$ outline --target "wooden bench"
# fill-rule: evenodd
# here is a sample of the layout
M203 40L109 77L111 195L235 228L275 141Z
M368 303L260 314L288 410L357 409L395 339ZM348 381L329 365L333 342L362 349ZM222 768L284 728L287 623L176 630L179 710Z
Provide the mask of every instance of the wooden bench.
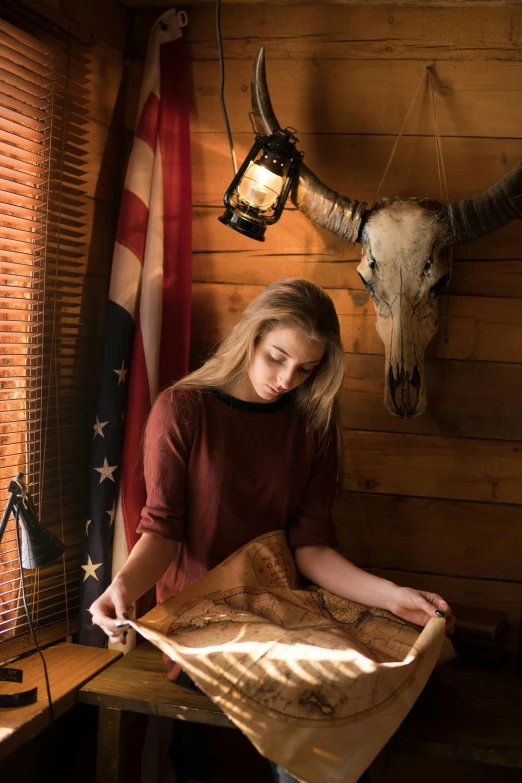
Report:
M40 656L36 653L8 665L23 671L23 682L19 684L12 682L0 682L0 694L12 694L38 687L37 701L31 704L14 708L0 708L0 762L33 738L49 725L50 720L49 709L42 662ZM78 693L81 686L108 666L122 656L119 652L66 643L61 643L43 650L49 677L51 695L55 718L60 717L78 702Z
M522 769L522 680L517 678L515 656L507 656L500 668L487 671L453 662L436 671L421 697L390 743L388 748L408 753L449 758ZM149 643L144 643L105 670L81 688L80 701L99 706L97 783L121 783L121 758L124 748L124 722L122 713L129 711L236 728L226 716L208 697L166 681L166 669L159 651Z
M167 680L166 674L167 670L160 651L150 643L142 643L80 689L79 700L99 707L97 755L97 783L120 783L123 779L123 765L122 758L125 751L125 713L130 712L160 716L175 719L236 728L227 716L207 696L180 686Z

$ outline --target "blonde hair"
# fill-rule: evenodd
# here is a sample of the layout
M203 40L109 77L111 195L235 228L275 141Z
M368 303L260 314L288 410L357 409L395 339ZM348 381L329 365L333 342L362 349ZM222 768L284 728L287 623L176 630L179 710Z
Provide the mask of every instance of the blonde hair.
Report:
M256 345L267 332L279 327L302 328L310 338L324 342L325 352L320 363L306 380L295 389L293 393L297 409L303 414L309 427L324 439L333 424L337 430L339 444L340 438L340 413L339 398L345 371L343 346L341 342L339 322L333 302L324 289L306 279L296 278L276 281L267 286L247 307L239 321L217 347L212 355L200 368L186 376L171 387L208 388L223 389L234 385L244 378L252 361ZM339 459L343 453L339 448Z

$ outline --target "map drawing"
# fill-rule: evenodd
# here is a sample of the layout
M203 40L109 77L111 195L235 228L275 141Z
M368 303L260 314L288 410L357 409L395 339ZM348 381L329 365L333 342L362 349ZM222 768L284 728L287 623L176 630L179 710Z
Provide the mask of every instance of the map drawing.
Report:
M294 561L283 531L276 531L252 541L178 595L165 602L131 625L179 664L248 737L262 754L279 764L302 783L355 783L399 726L424 687L435 665L454 656L450 644L445 638L445 620L434 617L423 630L382 609L376 609L344 599L316 586L299 589Z

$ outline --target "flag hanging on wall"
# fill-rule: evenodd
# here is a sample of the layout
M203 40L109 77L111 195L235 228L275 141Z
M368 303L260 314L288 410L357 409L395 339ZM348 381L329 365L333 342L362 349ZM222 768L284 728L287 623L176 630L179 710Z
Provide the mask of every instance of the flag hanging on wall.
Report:
M160 390L186 373L188 368L191 283L191 182L188 96L180 17L173 8L159 18L151 30L138 107L136 131L127 171L118 224L106 317L104 350L93 440L90 480L90 517L86 522L84 555L82 563L78 643L105 647L107 638L101 629L93 625L88 608L110 583L113 571L120 567L137 540L136 531L146 496L143 477L141 440L145 423L153 401Z

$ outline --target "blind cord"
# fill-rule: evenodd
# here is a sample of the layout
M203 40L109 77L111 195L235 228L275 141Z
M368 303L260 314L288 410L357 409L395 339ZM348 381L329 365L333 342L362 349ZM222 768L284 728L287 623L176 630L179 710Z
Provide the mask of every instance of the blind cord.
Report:
M58 461L58 495L62 541L65 545L65 538L63 512L62 477L60 436L60 424L61 420L58 387L58 366L56 344L56 316L57 292L55 291L53 302L50 362L51 369L54 362L55 386L54 390L56 417L56 429ZM58 279L58 266L60 250L60 242L63 196L63 176L65 153L65 132L62 131L60 149L60 170L62 174L59 181L58 206L55 261L55 279ZM47 441L51 388L52 370L49 374L47 390L47 408L46 412L44 442L41 452L40 483L40 496L43 501L43 493L45 462L45 456ZM70 628L67 585L66 548L62 557L63 566L66 631L66 642L72 642ZM63 114L67 116L70 68L70 39L67 43L64 101ZM52 104L54 107L55 95L55 87L53 84ZM44 300L43 324L45 333L45 298ZM48 265L45 263L44 278L46 277ZM51 119L55 112L51 111Z

